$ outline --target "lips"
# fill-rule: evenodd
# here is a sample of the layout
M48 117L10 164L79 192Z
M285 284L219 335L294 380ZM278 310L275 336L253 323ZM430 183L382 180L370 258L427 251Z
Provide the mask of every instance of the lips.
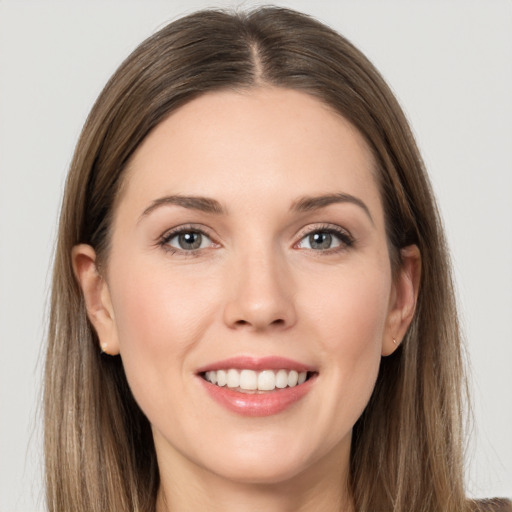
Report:
M287 409L304 397L311 389L319 373L307 365L288 359L277 357L256 358L246 357L239 357L220 361L199 369L197 373L207 393L218 403L229 410L245 416L267 416L280 413Z

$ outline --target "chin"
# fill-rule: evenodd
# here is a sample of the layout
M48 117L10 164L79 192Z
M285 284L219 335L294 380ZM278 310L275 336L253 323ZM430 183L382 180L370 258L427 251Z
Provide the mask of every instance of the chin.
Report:
M326 447L311 450L306 448L313 448L304 443L300 446L283 442L279 444L272 443L270 439L266 445L256 441L250 450L248 442L245 446L245 450L240 447L227 451L227 456L221 458L217 457L210 459L204 467L210 471L227 480L241 484L274 485L292 481L301 477L312 476L317 469L322 471L326 468L325 464L335 450L330 450Z
M240 461L234 462L230 464L226 464L221 467L214 470L218 476L238 484L257 485L272 485L281 484L292 480L307 470L307 465L300 461L284 461L278 457L272 460L256 462Z

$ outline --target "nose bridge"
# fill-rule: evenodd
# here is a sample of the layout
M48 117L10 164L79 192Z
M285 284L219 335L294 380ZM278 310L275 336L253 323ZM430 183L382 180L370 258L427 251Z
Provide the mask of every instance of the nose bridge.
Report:
M262 330L272 327L286 327L292 325L295 321L295 307L293 303L293 282L284 256L278 249L267 242L266 244L261 244L256 248L248 248L234 257L229 270L229 279L232 283L230 296L225 307L225 321L231 327L242 327Z

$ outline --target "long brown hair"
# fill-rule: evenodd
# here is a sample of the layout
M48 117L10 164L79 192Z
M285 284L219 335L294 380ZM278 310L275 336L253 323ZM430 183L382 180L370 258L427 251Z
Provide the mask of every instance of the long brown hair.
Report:
M45 441L48 509L55 512L153 511L160 478L149 424L135 402L127 384L120 358L101 355L96 335L87 318L82 294L72 272L71 249L80 242L92 245L101 259L108 257L110 224L127 162L147 134L171 112L200 95L214 90L251 88L266 84L303 91L320 99L351 122L365 138L378 164L377 174L383 200L391 258L395 268L399 263L399 248L416 243L422 255L422 276L416 315L403 342L393 355L383 359L375 389L367 408L354 427L351 455L351 490L357 511L433 512L460 512L467 509L463 484L462 419L465 392L460 337L447 252L438 212L417 146L401 108L377 70L351 43L329 28L307 16L286 9L270 7L244 13L202 11L173 22L142 43L117 70L94 105L79 140L70 169L63 201L54 269L45 384Z

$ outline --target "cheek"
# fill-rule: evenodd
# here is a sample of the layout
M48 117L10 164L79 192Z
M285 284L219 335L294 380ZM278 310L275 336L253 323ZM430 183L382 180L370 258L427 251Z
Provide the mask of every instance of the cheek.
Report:
M209 318L210 310L209 305L213 303L215 289L203 278L193 278L186 272L176 272L172 267L143 260L138 260L124 265L125 269L120 268L112 276L114 294L113 302L117 325L122 345L131 349L133 345L140 345L141 350L158 349L159 345L179 348L180 345L190 343L200 336L204 324L203 319Z
M139 261L127 266L126 272L120 267L111 276L113 293L112 298L123 366L134 395L144 401L144 396L153 396L158 401L158 390L169 386L169 380L179 385L180 378L187 369L184 363L187 355L201 339L214 317L212 287L206 286L199 280L184 280L173 274Z
M307 312L312 324L318 326L322 331L322 339L325 350L334 353L357 356L371 347L380 349L388 315L391 286L391 280L390 269L377 263L373 266L367 265L362 268L351 268L343 269L338 273L332 273L329 279L324 280L326 286L323 293L317 293L309 301L309 305L302 308Z
M325 367L323 376L329 383L330 393L325 398L327 406L323 411L334 411L335 418L324 418L342 431L350 429L362 413L373 391L381 360L382 341L385 332L389 303L391 280L389 271L376 265L372 272L350 272L331 282L329 286L330 293L320 294L311 301L309 320L312 331L316 331L321 359L329 362Z

